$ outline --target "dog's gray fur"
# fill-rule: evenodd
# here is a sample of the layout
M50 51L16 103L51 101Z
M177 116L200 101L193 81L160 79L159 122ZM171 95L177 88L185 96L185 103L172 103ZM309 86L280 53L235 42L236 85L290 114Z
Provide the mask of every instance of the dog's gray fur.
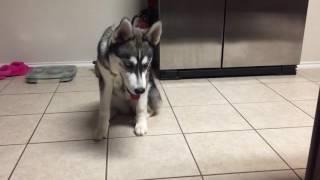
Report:
M136 115L136 119L135 131L136 135L144 135L147 131L147 119L149 116L157 113L161 102L161 98L158 90L155 81L151 68L151 62L156 45L159 43L162 30L161 22L156 22L148 31L133 27L129 19L123 18L117 28L111 27L107 28L100 40L98 46L98 54L97 61L95 65L95 72L99 80L100 94L100 101L98 121L95 133L95 138L99 140L107 136L107 131L111 114L115 112L126 113L134 112Z

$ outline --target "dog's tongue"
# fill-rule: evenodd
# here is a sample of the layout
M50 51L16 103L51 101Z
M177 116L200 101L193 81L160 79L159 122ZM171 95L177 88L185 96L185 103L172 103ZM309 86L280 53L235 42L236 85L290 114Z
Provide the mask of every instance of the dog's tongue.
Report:
M140 95L135 95L130 93L131 99L134 100L138 100L140 97Z

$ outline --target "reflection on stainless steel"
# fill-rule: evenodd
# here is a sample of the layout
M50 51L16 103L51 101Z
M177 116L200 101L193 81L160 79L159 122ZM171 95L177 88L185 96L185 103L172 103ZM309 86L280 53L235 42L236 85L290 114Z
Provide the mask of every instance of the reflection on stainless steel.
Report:
M163 23L163 33L160 50L160 69L181 69L204 68L212 68L221 66L221 56L224 10L224 0L206 0L196 1L176 0L172 1L166 0L162 0L160 3L160 18Z
M307 0L227 0L226 10L227 8L226 19L224 49L223 67L237 67L260 66L283 65L294 65L299 64L301 52L307 6Z

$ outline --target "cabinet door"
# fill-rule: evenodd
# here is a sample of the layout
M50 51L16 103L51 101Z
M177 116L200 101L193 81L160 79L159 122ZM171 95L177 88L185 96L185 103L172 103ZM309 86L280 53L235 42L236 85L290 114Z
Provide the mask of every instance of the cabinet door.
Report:
M160 0L160 18L163 24L163 33L160 48L160 70L171 69L187 69L210 68L221 67L222 38L223 32L224 4L224 0L199 0L201 1L177 0L172 1L166 0Z
M300 60L307 6L307 0L227 0L226 10L225 33L223 67L237 67L260 66L287 65L294 65L299 64Z

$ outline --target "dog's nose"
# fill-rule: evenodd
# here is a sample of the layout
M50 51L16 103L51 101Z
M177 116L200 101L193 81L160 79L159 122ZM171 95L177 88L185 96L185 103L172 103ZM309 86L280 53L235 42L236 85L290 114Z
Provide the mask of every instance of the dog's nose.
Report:
M145 92L145 88L137 88L134 90L136 94L141 94Z

